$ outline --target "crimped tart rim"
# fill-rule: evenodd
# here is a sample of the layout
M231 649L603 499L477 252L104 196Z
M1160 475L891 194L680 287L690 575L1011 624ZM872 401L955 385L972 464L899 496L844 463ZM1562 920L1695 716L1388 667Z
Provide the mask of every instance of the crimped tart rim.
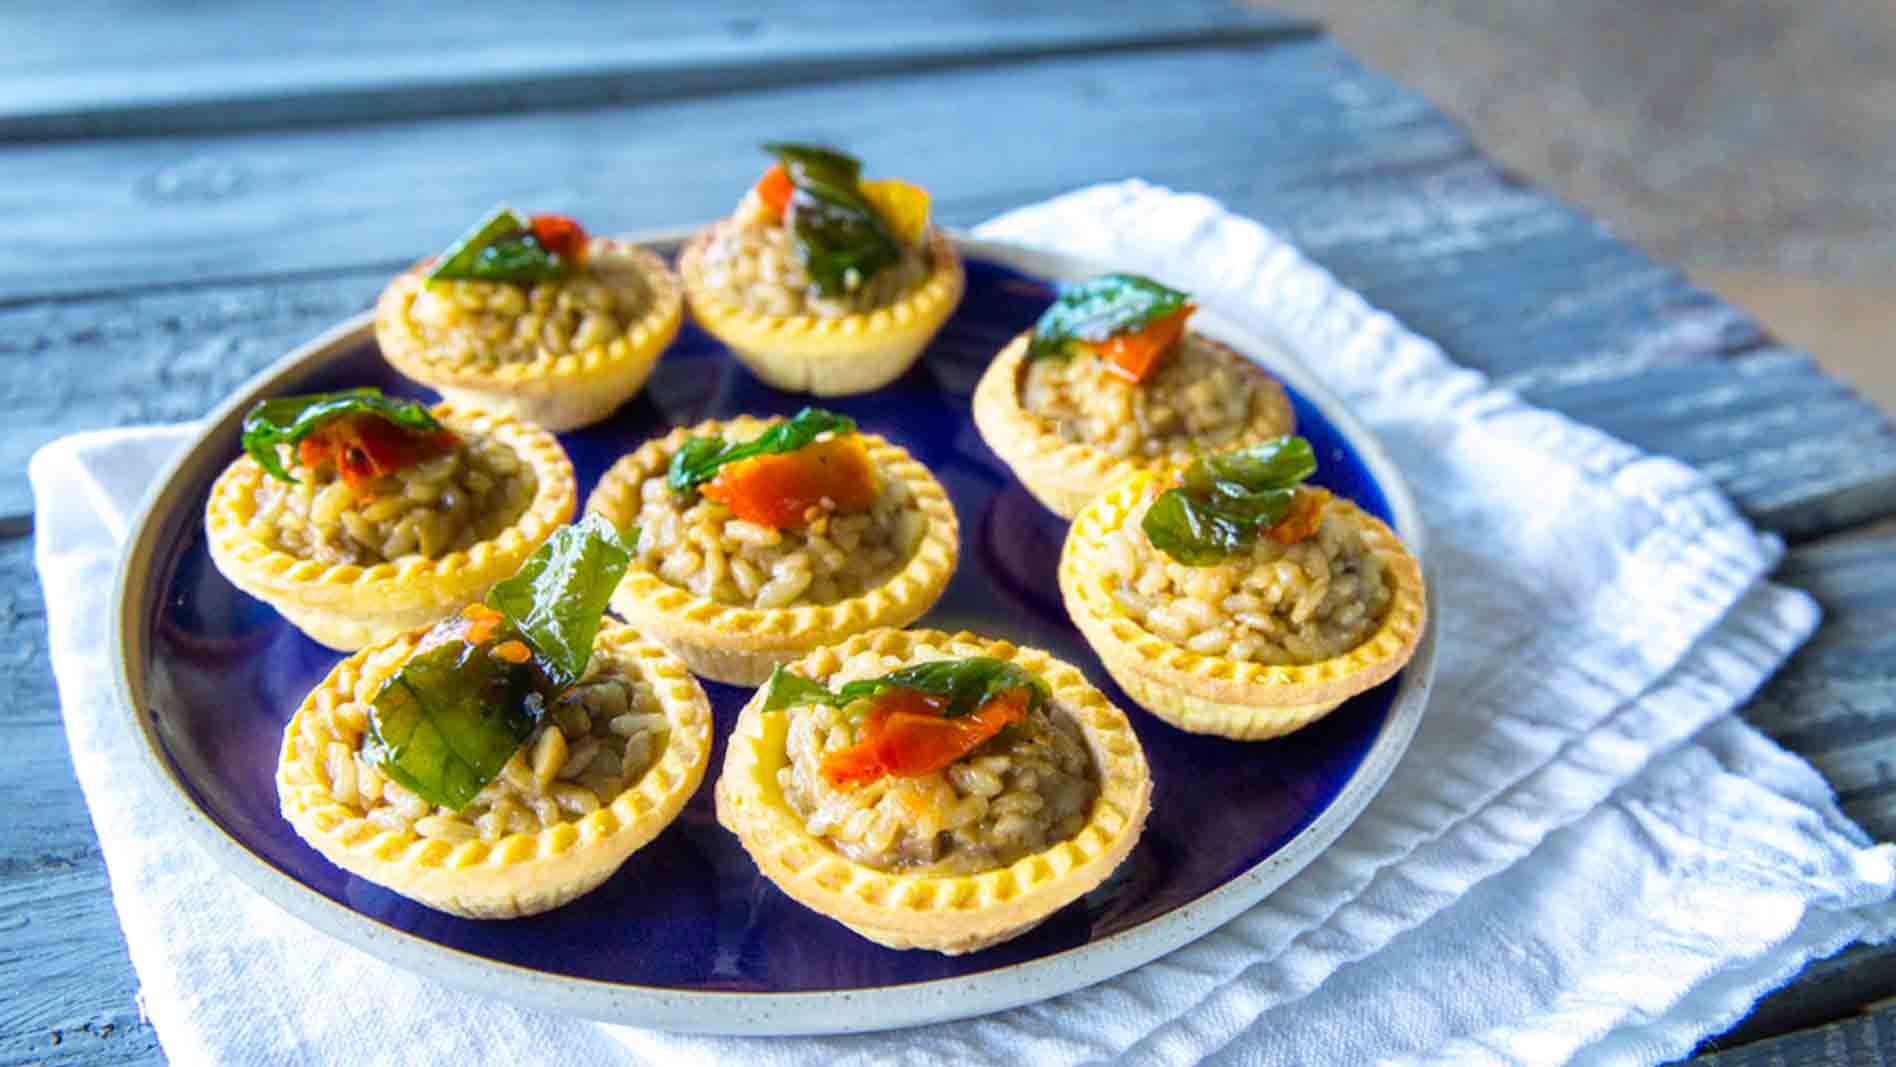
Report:
M620 663L635 666L657 697L667 721L666 747L642 776L594 812L530 833L511 833L495 842L477 840L457 843L383 828L336 800L323 780L321 752L302 753L305 720L324 704L354 699L359 687L387 677L416 650L430 628L418 628L375 643L343 659L302 702L286 727L275 778L282 812L300 835L341 866L401 892L403 873L446 872L478 881L518 868L538 866L546 879L595 873L585 854L631 845L626 854L650 840L672 822L701 783L711 750L712 713L703 689L676 658L629 627L606 618L597 634L596 647L610 648ZM367 660L391 647L403 650L403 658L374 668Z
M730 220L721 220L695 233L678 256L679 274L692 311L713 331L740 333L747 344L779 344L798 341L822 345L845 344L852 338L879 342L887 336L915 329L934 330L958 302L964 287L964 272L958 249L940 229L930 225L925 246L930 262L929 273L900 299L885 307L833 318L808 314L782 315L756 311L721 296L704 282L702 264L704 252L719 226ZM835 353L841 357L851 354L845 347Z
M904 566L877 587L833 604L766 609L724 604L667 582L634 560L612 596L615 610L659 637L730 652L803 651L814 641L864 631L881 625L905 623L927 609L939 596L958 563L958 522L951 501L931 472L901 447L875 434L858 432L871 458L883 475L901 479L928 524ZM589 497L585 510L601 514L622 530L639 512L638 485L665 472L672 456L688 437L718 433L737 419L705 421L647 442L612 465ZM755 419L760 430L782 420L778 418Z
M1167 470L1177 464L1165 457L1115 457L1090 444L1063 439L1047 418L1026 409L1020 401L1030 331L1023 331L997 354L977 383L972 402L976 425L984 440L1028 488L1066 518L1079 507L1078 499L1069 508L1055 506L1056 500L1088 498L1098 489L1136 472ZM1194 340L1217 349L1262 376L1267 388L1266 401L1230 445L1238 447L1294 432L1295 418L1287 393L1277 377L1220 340L1192 330Z
M782 746L783 712L763 713L761 689L746 703L730 736L718 788L719 820L734 832L765 874L799 901L848 925L914 945L960 951L1020 932L1099 884L1122 862L1137 841L1150 808L1151 776L1131 721L1074 667L1040 650L963 632L879 629L811 653L789 668L817 682L828 678L851 656L865 651L911 659L921 645L964 656L988 656L1017 663L1049 683L1053 701L1079 726L1100 785L1087 821L1073 837L994 870L971 874L885 871L857 862L805 829L804 820L783 801L775 773L788 761Z
M1346 498L1334 496L1326 506L1341 509L1360 530L1368 548L1379 557L1392 580L1392 598L1375 630L1362 643L1341 655L1307 665L1269 665L1192 652L1136 623L1111 595L1110 580L1101 569L1086 566L1089 554L1104 552L1104 538L1124 525L1142 502L1162 488L1160 476L1142 472L1121 480L1087 504L1070 526L1059 563L1059 582L1068 611L1100 656L1141 676L1160 689L1172 689L1216 703L1263 709L1305 706L1343 700L1385 681L1410 660L1426 624L1426 595L1419 564L1387 525Z
M442 402L429 410L450 429L495 438L510 448L532 469L536 479L535 497L513 524L492 538L434 560L415 555L366 566L310 560L253 538L245 528L256 509L255 491L269 475L247 455L228 465L214 484L206 508L206 534L215 563L240 587L319 601L339 601L354 595L398 597L405 602L451 598L509 575L558 527L571 519L578 500L572 464L552 433L514 418Z
M407 325L407 312L414 294L423 286L422 273L435 262L433 256L418 262L392 279L378 298L374 314L375 337L385 359L399 371L427 384L471 388L495 388L562 381L581 382L603 377L653 357L674 339L683 317L683 289L677 277L659 256L638 245L610 238L594 238L607 247L607 254L631 260L652 291L648 311L614 338L577 352L554 354L542 352L532 360L503 362L487 367L446 359Z

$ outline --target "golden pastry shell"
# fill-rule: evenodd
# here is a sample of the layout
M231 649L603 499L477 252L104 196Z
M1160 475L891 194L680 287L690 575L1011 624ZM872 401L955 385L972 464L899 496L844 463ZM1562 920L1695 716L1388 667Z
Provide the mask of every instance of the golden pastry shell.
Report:
M863 433L863 444L882 475L904 481L914 504L926 519L926 529L906 564L880 586L836 603L763 610L720 603L663 580L635 560L612 597L612 607L618 614L674 652L701 676L732 684L760 686L773 669L819 647L876 627L902 627L925 613L941 595L958 561L958 524L952 503L930 471L900 447L874 434ZM666 471L673 453L690 437L721 433L737 425L757 432L779 420L746 418L679 428L619 459L604 475L585 505L624 531L640 511L639 484Z
M1138 471L1160 472L1177 464L1169 457L1116 457L1089 444L1063 439L1046 418L1024 409L1020 400L1030 331L1021 333L996 356L978 382L972 400L973 417L981 437L1032 494L1060 517L1071 519L1100 489ZM1262 368L1256 368L1266 384L1265 401L1232 448L1293 432L1295 420L1287 395L1278 381ZM1246 365L1255 365L1229 346L1197 333L1195 339L1220 349Z
M791 668L814 680L826 680L848 657L867 650L908 659L924 644L955 656L988 656L1016 662L1049 683L1054 706L1072 716L1099 773L1100 791L1086 824L1071 838L1000 869L969 875L888 872L854 862L825 841L808 833L802 820L783 798L776 772L786 764L787 712L762 712L762 690L741 710L714 793L719 821L734 832L763 873L789 896L875 942L897 949L923 948L949 954L970 952L1017 936L1102 882L1127 857L1139 837L1150 807L1151 780L1144 754L1126 716L1073 667L1041 651L962 632L876 630L811 654Z
M1330 713L1344 701L1389 679L1410 660L1426 624L1426 594L1419 564L1385 524L1342 497L1333 497L1326 507L1342 511L1360 529L1368 549L1379 556L1392 585L1392 598L1377 628L1354 650L1307 666L1269 665L1194 653L1144 628L1116 603L1105 568L1089 565L1089 559L1105 552L1105 537L1125 524L1145 500L1163 487L1160 476L1138 473L1118 483L1084 507L1068 531L1057 574L1066 609L1116 682L1142 707L1183 730L1258 741L1286 734Z
M785 316L754 311L719 295L703 281L702 258L716 227L707 228L693 237L680 254L679 268L692 316L765 383L785 391L825 396L851 395L875 390L901 376L916 360L961 300L966 280L958 250L940 230L931 227L925 242L931 270L915 288L887 307L837 318L803 315Z
M375 335L384 358L404 376L438 390L447 400L514 416L559 433L602 420L638 392L677 333L683 318L682 292L678 280L661 258L636 244L595 237L590 255L614 257L632 262L650 289L651 303L645 315L609 341L578 352L558 354L542 352L538 359L485 366L443 358L413 327L407 314L434 259L423 260L391 281L378 299L374 315Z
M712 742L712 714L703 689L676 659L631 629L606 618L602 623L594 648L614 650L620 662L635 666L656 694L669 725L665 748L644 775L599 810L536 832L511 834L496 841L453 842L382 828L332 797L323 749L335 736L315 712L349 701L367 702L427 633L426 626L396 636L343 660L306 698L286 727L276 779L282 813L299 835L336 866L438 910L470 918L509 918L531 915L557 907L599 886L631 855L671 823L703 781Z
M498 536L434 560L415 555L367 566L305 559L252 536L246 527L257 511L256 492L268 475L247 455L236 460L216 479L207 502L205 524L209 551L218 569L244 592L270 604L312 639L338 651L351 651L447 615L484 595L491 584L512 574L555 529L573 518L578 493L570 460L551 433L512 418L442 403L430 409L443 424L461 433L491 437L510 447L536 476L536 493L521 516Z

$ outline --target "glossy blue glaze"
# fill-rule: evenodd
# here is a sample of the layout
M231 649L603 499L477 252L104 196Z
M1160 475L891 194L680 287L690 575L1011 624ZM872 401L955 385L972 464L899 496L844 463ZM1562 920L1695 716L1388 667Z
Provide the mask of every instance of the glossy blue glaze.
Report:
M1152 815L1135 853L1105 884L1022 938L962 958L883 949L791 901L765 880L712 814L711 784L722 765L722 742L749 690L709 683L719 736L705 784L678 821L594 893L547 915L505 922L474 922L440 914L334 868L301 841L278 813L273 774L284 722L338 659L230 585L210 563L198 523L160 552L162 593L150 623L149 702L166 755L203 810L232 837L290 877L331 899L397 929L480 957L574 977L671 989L798 992L876 987L974 974L1068 950L1153 919L1193 901L1270 856L1334 800L1382 727L1398 682L1392 680L1286 740L1249 745L1183 733L1136 709L1115 687L1064 615L1054 577L1065 523L1038 505L981 442L971 420L968 396L991 355L1044 309L1055 290L1006 267L971 261L967 297L921 363L895 384L874 394L824 402L910 449L947 487L963 527L960 567L942 599L918 625L979 633L1045 648L1080 667L1132 716L1156 780ZM705 334L687 326L645 390L610 421L563 437L585 493L615 458L674 425L742 413L791 413L807 401L762 386ZM1339 433L1293 391L1299 427L1321 458L1317 481L1388 520L1384 497ZM376 384L391 392L428 395L396 377L368 346L330 364L298 388ZM195 497L200 509L211 479L207 473Z

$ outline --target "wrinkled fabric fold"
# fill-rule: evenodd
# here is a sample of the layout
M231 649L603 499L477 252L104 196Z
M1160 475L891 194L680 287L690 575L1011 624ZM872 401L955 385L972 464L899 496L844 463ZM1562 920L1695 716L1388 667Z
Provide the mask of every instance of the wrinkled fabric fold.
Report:
M1680 1056L1814 957L1896 933L1896 849L1870 842L1840 813L1820 776L1731 715L1817 624L1810 598L1765 581L1781 548L1752 530L1703 475L1521 402L1372 308L1277 236L1205 199L1129 182L1090 188L995 219L979 234L1092 257L1190 289L1204 306L1284 344L1376 431L1414 489L1426 520L1440 659L1434 694L1413 745L1382 794L1331 848L1267 900L1192 946L1093 988L984 1018L880 1035L768 1040L673 1035L549 1016L465 994L385 965L299 925L167 834L155 783L126 778L131 740L107 683L104 637L112 570L138 500L189 428L113 431L64 439L35 456L36 548L66 729L149 1014L168 1052L180 1062L397 1062L423 1033L430 1058L513 1062L785 1063L992 1062L1640 1064Z

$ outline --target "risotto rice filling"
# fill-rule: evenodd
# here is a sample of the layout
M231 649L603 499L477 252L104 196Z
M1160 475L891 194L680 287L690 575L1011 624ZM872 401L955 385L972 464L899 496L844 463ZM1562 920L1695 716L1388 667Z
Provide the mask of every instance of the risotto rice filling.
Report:
M1024 409L1045 419L1062 439L1099 449L1115 457L1188 461L1196 450L1217 450L1288 432L1289 426L1256 426L1274 405L1273 384L1263 371L1232 351L1189 332L1142 382L1132 383L1096 356L1083 352L1061 358L1028 360L1022 374L1020 400Z
M566 277L524 284L475 280L416 282L405 316L409 328L432 356L448 364L487 368L579 353L604 346L619 338L648 314L655 297L636 260L615 250L609 241L593 240L581 269Z
M321 744L323 770L332 796L383 829L456 842L479 840L492 842L510 834L531 833L585 817L636 785L663 752L670 728L659 699L637 668L603 648L596 650L582 679L553 702L525 742L492 781L461 811L431 805L363 760L361 750L370 715L369 697L335 703L324 716L331 738Z
M783 223L741 215L716 223L702 256L702 277L707 288L728 301L756 313L789 317L803 315L832 319L869 312L896 303L925 281L930 269L926 247L902 247L899 260L866 278L857 277L842 295L825 295L820 291L802 261L790 231Z
M1087 821L1099 789L1098 774L1075 726L1055 703L1035 709L966 756L937 772L913 777L888 776L850 789L834 786L823 772L824 757L855 745L869 699L838 708L813 704L792 708L786 743L788 762L777 774L784 797L811 835L824 839L853 861L879 870L971 874L1003 867L1075 836ZM893 658L865 652L849 661L831 680L832 684L878 675L901 663Z
M352 484L328 463L312 469L296 462L293 450L285 448L279 453L297 480L294 484L265 477L256 492L256 511L249 524L251 535L295 556L324 563L369 566L413 555L436 560L498 535L527 511L537 489L537 478L529 465L506 444L494 438L469 436L460 447L382 477Z
M1188 566L1155 549L1140 531L1143 507L1105 539L1104 550L1093 563L1109 578L1116 602L1148 631L1196 653L1272 665L1306 665L1341 655L1357 647L1373 633L1392 600L1390 581L1381 560L1365 543L1361 530L1344 508L1324 507L1313 534L1289 545L1261 536L1248 551L1213 566Z
M668 583L722 604L765 610L834 603L859 596L880 585L906 565L925 534L927 521L903 480L877 467L878 492L865 510L820 514L804 527L779 529L735 517L727 506L697 492L678 492L669 487L662 472L646 478L639 486L640 509L633 521L639 531L633 561Z

